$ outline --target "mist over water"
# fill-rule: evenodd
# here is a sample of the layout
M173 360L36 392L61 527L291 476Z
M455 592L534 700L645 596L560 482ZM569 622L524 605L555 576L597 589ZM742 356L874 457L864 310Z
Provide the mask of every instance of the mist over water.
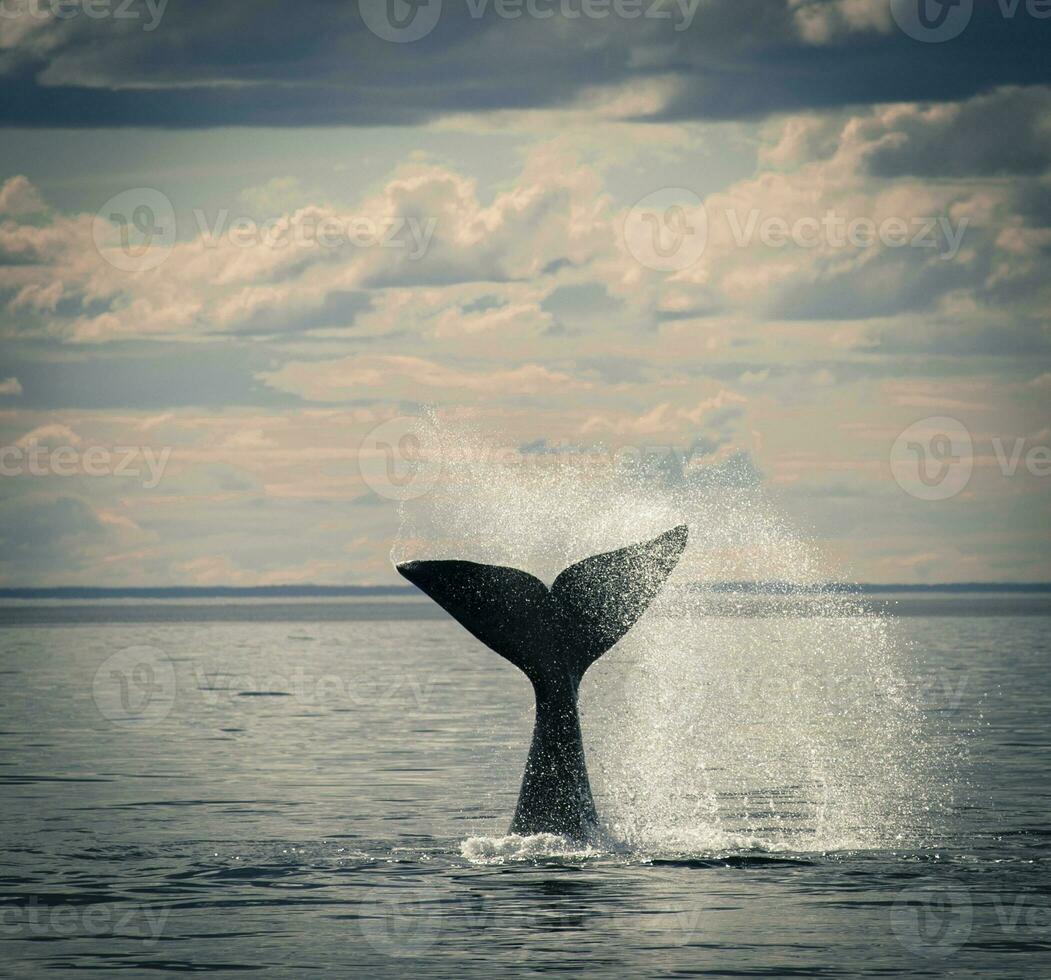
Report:
M906 652L891 623L848 594L825 591L793 596L791 586L813 586L838 578L767 500L745 457L698 464L669 456L596 450L520 452L468 426L430 416L420 420L420 493L401 503L401 532L392 552L393 560L456 558L518 567L550 583L566 566L594 554L642 541L685 522L690 544L667 584L636 627L589 670L581 687L580 707L590 774L599 813L614 849L650 854L708 854L751 849L800 852L908 846L928 837L948 789L949 758L937 757L919 687L909 673ZM552 841L474 837L463 852L481 860L551 851ZM712 592L706 587L725 582L786 584L786 590L764 594Z

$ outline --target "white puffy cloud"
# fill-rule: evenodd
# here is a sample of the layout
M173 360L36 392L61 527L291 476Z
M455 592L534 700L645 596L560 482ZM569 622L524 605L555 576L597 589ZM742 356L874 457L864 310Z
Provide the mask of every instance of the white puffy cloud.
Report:
M45 206L37 191L24 175L17 175L6 180L0 187L0 217L7 216L22 216L37 213L44 210Z
M888 0L788 0L788 6L792 13L795 26L801 38L809 43L818 45L841 41L847 36L855 33L873 31L886 34L894 27Z
M34 445L54 448L70 446L75 447L82 444L82 439L78 434L66 425L58 423L51 423L34 428L15 441L15 445L22 448Z
M353 210L311 204L262 223L228 214L194 215L192 234L171 244L152 242L150 249L167 249L152 268L115 269L95 245L102 218L57 215L44 225L19 221L25 207L0 226L0 252L10 263L0 270L0 288L8 289L7 311L30 319L19 327L86 343L146 336L196 341L221 333L294 333L306 329L347 329L369 304L364 294L400 288L486 282L509 284L536 278L552 267L586 265L595 254L611 244L608 204L595 175L585 167L551 166L553 162L544 152L528 160L517 185L486 202L479 199L474 181L434 165L408 165ZM35 190L16 177L7 196L14 202L35 200ZM550 326L549 318L534 310L534 329ZM114 224L106 238L120 242L120 229ZM438 329L446 334L457 329L448 320ZM473 326L487 330L482 317ZM501 314L489 318L498 326Z
M541 143L528 155L514 184L484 197L472 177L426 161L406 164L354 208L309 203L257 225L222 213L197 218L157 268L129 272L109 266L94 246L93 221L86 215L52 215L43 224L13 214L0 224L0 253L10 258L0 277L16 329L91 343L145 336L197 341L224 334L290 336L312 331L377 336L408 332L435 341L535 340L562 329L561 320L543 305L543 282L593 284L610 293L639 327L659 321L709 317L714 311L788 320L856 320L970 308L974 317L1019 306L1040 308L1051 222L1041 214L1038 195L1051 154L1048 90L1003 91L958 104L881 106L853 115L803 115L767 125L759 173L706 196L707 244L699 260L681 271L661 272L641 265L624 245L627 209L610 195L602 176L565 143ZM294 178L279 178L250 193L257 205L300 189ZM22 177L4 186L19 213L39 197ZM1002 182L991 170L993 160L1027 174L1032 193ZM488 309L466 309L464 288L484 285L496 300ZM1011 153L997 154L986 119L1001 119L1000 130L1014 134ZM940 146L962 148L944 158L947 180L929 180Z

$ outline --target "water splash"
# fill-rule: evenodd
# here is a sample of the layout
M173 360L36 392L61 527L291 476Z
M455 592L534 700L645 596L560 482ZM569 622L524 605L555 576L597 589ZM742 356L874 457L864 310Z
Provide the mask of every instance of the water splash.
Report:
M508 835L500 837L469 837L461 844L461 854L474 864L501 864L509 862L554 858L573 860L587 859L607 853L607 849L599 846L585 846L557 834L543 833L534 835Z
M648 853L711 853L729 848L812 851L871 848L921 838L940 788L922 714L889 624L849 594L820 588L830 577L813 547L790 528L764 495L745 457L685 464L681 459L589 450L525 452L501 445L467 426L427 417L425 446L434 480L427 493L401 504L401 532L392 552L394 560L458 558L522 568L549 583L564 567L586 556L648 539L682 522L690 526L690 544L671 579L638 625L585 675L580 705L591 778L599 811L613 842ZM485 860L556 845L508 838L474 838L464 856ZM751 583L753 589L717 590L714 583Z

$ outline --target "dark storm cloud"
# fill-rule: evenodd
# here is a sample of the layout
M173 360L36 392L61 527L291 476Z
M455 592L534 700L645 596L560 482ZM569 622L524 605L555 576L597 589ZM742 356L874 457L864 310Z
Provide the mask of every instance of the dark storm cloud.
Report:
M706 0L688 14L689 0L664 5L665 19L650 18L651 0L644 0L638 18L499 17L492 0L444 0L440 19L429 35L408 44L385 41L368 30L353 0L281 0L233 5L191 0L171 0L152 30L144 30L142 20L93 19L83 14L60 22L25 24L7 15L0 27L15 34L0 55L0 70L5 76L0 122L9 126L154 126L412 124L443 113L563 105L589 86L636 83L653 76L677 78L681 84L661 118L743 119L783 111L889 101L956 100L1005 84L1026 85L1051 81L1051 22L1027 15L1024 4L1012 19L1002 16L1000 3L979 3L967 31L950 42L925 45L905 35L885 16L871 24L851 24L834 0L803 5L827 28L808 37L800 25L800 5L784 0ZM580 11L579 0L550 5L540 0L533 6ZM17 11L29 0L4 0L4 10Z
M1002 17L998 3L979 0L968 30L954 40L935 44L920 43L893 27L888 34L875 31L851 33L823 44L807 44L793 39L787 19L768 14L769 32L739 40L724 24L719 36L729 47L723 52L703 30L705 19L699 11L697 20L703 33L694 28L682 43L684 51L680 71L690 82L662 115L668 119L704 118L729 119L761 116L770 113L890 102L949 101L964 99L1002 85L1028 85L1046 83L1051 77L1051 60L1046 56L1051 35L1051 21L1019 15L1012 19ZM719 1L714 6L726 18L760 18L763 7L784 6L749 0L732 4Z

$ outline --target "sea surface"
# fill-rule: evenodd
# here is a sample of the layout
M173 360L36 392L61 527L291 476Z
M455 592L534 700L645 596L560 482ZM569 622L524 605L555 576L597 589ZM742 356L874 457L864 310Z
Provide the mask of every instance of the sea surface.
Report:
M616 837L583 853L556 839L506 837L532 724L532 694L522 676L427 603L404 600L5 602L0 614L0 976L152 977L178 973L279 977L463 977L579 975L601 977L1050 977L1051 967L1051 615L1047 596L927 596L880 599L902 658L896 670L923 714L926 734L916 756L946 759L945 767L918 767L913 790L931 812L819 847L775 828L811 818L812 789L785 768L783 792L771 788L761 816L740 802L732 829L718 800L692 826L692 843L653 835L662 802L649 797L646 845ZM589 758L600 756L617 708L600 690L610 671L585 681L581 703ZM788 697L775 686L754 692L743 726L777 721ZM756 613L740 603L712 614L738 619L721 633L752 629ZM836 728L846 760L862 733ZM736 778L723 753L717 796ZM849 781L827 805L849 806ZM614 805L597 779L599 812ZM665 697L690 696L672 677ZM778 782L777 760L771 760L763 779ZM763 668L768 679L779 662L774 650ZM588 700L604 705L589 721Z

